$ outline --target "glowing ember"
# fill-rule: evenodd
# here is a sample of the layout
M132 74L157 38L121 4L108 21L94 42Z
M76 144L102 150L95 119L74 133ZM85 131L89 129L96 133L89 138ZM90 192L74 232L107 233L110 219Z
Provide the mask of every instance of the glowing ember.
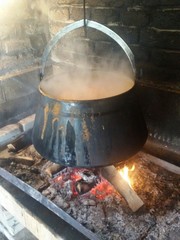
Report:
M61 189L69 188L67 190L70 194L70 198L73 198L83 194L89 194L94 195L97 199L102 200L107 196L109 195L116 194L116 191L112 185L105 179L101 176L94 170L89 170L82 168L80 169L67 167L59 172L53 179L53 181L56 185L56 187L58 183L60 189L63 190Z
M112 185L110 185L108 181L103 178L102 178L100 183L99 184L98 183L96 187L92 188L90 192L91 192L91 194L95 195L96 198L100 200L103 200L106 196L111 195L116 193L116 192Z
M119 171L120 174L123 178L129 185L132 189L132 184L131 180L129 176L129 172L130 172L134 171L135 167L134 164L130 170L127 166L124 166L124 168L120 170Z

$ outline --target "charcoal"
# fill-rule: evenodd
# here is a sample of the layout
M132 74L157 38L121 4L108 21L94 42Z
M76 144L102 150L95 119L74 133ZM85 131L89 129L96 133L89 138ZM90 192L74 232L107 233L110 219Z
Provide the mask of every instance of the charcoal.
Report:
M86 182L82 179L76 182L76 190L79 194L83 194L89 192L92 188L96 186L96 183L94 182Z
M60 190L62 194L63 198L67 199L65 200L70 200L72 198L73 194L73 181L69 180L67 181L66 181L63 187L64 188Z

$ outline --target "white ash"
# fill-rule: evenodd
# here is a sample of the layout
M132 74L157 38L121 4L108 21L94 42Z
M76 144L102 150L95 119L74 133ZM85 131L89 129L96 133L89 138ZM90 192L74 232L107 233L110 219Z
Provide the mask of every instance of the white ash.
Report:
M60 189L60 191L64 199L65 198L66 200L70 200L72 198L73 194L73 184L74 184L72 180L69 180L64 183L66 184L64 184L62 189Z
M54 188L50 186L50 188L49 186L46 190L42 191L42 194L47 197L47 198L52 200L53 199L55 198L57 194L57 190Z
M65 209L66 209L70 206L68 202L64 200L61 196L57 195L53 201L53 202L59 206L60 208Z
M96 206L96 201L92 199L82 199L81 201L82 205L87 206Z
M157 216L156 223L156 225L151 230L148 235L145 239L148 240L154 240L158 239L169 240L180 240L180 212L176 210L172 211L168 211L164 216Z

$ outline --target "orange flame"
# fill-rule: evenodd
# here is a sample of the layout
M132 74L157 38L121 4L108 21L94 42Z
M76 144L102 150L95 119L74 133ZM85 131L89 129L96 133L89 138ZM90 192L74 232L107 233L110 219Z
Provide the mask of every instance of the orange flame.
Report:
M123 177L123 178L129 185L132 189L132 184L131 180L129 176L129 172L132 171L134 171L135 167L135 166L134 164L130 170L127 166L123 166L125 167L119 170L120 175Z

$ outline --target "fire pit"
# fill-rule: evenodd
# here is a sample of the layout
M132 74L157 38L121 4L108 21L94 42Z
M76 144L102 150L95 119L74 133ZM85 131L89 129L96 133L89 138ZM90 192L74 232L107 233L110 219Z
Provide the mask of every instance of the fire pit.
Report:
M48 209L53 213L54 220L66 222L67 227L65 231L61 225L61 230L66 240L80 239L125 240L136 240L143 239L148 240L163 239L178 240L180 235L179 226L180 219L179 168L171 164L179 164L180 127L179 94L179 31L178 12L179 6L176 0L167 6L167 1L147 2L142 0L134 1L87 1L87 7L78 1L46 1L1 1L0 6L1 18L0 35L1 39L0 50L2 59L0 69L1 73L0 86L0 126L4 128L0 132L0 148L2 141L4 146L10 138L9 145L0 152L0 204L6 209L16 209L17 204L12 204L8 200L2 185L8 181L15 185L14 196L16 191L21 195L24 190L28 204L32 196L40 206L35 211L43 211L41 207ZM146 137L145 127L137 114L135 101L129 98L130 108L122 107L126 114L126 118L119 113L119 119L114 114L121 98L113 98L113 102L108 100L104 105L104 109L109 106L108 111L101 111L96 100L93 106L94 112L90 110L87 114L75 114L76 101L71 104L63 103L64 110L59 104L52 105L52 103L42 106L41 120L38 124L35 132L40 131L37 140L37 146L23 136L20 142L15 143L11 140L24 134L27 125L18 120L35 112L36 105L38 101L37 86L39 82L40 59L50 36L54 36L56 32L77 21L83 27L82 31L77 30L77 34L72 33L70 41L61 42L62 49L57 45L51 56L50 67L46 70L49 75L53 69L53 74L63 66L74 74L74 62L76 66L87 57L93 69L107 56L108 70L110 61L116 54L117 48L107 36L103 36L92 29L87 30L88 25L92 27L91 19L96 21L96 26L104 25L109 28L113 31L119 34L122 38L131 48L136 60L136 66L129 48L124 47L134 74L136 69L136 87L132 89L139 93L140 102L149 132L147 150L151 155L141 152L131 158L144 144ZM110 137L109 121L94 125L96 119L105 119L109 112L113 114L111 124L114 130ZM42 79L46 61L52 46L52 40L46 50L42 60L43 66L40 74ZM59 120L59 114L62 109L65 118L69 115L69 120L63 125ZM80 150L76 151L81 139L83 134L83 141ZM87 102L83 102L82 109L89 108ZM84 11L84 20L78 21L79 17ZM48 159L65 166L49 163ZM40 239L44 239L43 235L40 238L36 231L32 232ZM126 129L120 125L127 126L127 119L131 122ZM119 139L120 133L124 133L125 138ZM138 123L139 128L131 128L134 124ZM75 128L81 138L75 136ZM40 152L42 157L35 151L34 146ZM118 56L124 56L124 52L119 52ZM125 92L129 96L132 88ZM118 62L114 65L119 70ZM32 128L32 121L27 129ZM125 173L128 181L123 179ZM137 207L132 203L139 202ZM83 48L91 50L83 52ZM105 52L110 53L110 59ZM88 144L93 134L92 142ZM111 164L116 166L104 167ZM140 132L142 138L138 139ZM81 46L76 46L79 41ZM157 156L167 161L162 161ZM43 234L48 238L44 230ZM68 112L70 106L72 111Z
M168 171L150 162L152 156L140 152L134 157L118 166L117 169L122 169L125 165L131 170L133 165L134 170L129 172L129 176L131 180L132 187L138 194L144 202L145 206L140 211L135 214L128 207L124 199L107 180L102 177L99 170L95 169L64 168L58 169L49 162L40 156L31 145L31 146L17 153L6 153L6 157L1 152L1 162L0 175L8 180L40 202L52 211L90 239L157 239L159 236L163 238L166 237L177 236L180 215L179 210L179 176Z

